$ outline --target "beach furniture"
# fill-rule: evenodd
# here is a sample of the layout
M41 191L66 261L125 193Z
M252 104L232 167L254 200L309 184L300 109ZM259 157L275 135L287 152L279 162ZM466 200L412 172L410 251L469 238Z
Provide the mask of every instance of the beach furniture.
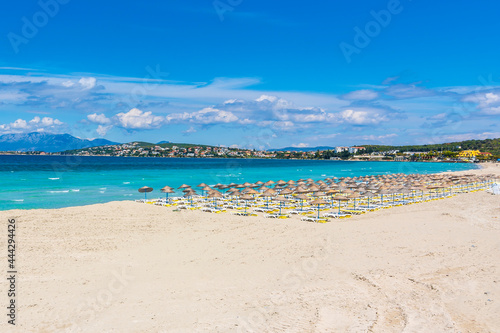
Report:
M247 212L232 212L232 215L243 216L258 216L258 215L253 213Z
M343 213L334 212L331 212L323 214L323 217L340 218L349 218L353 216L351 214Z
M301 221L312 222L321 223L325 223L329 221L325 218L308 216L305 216L301 218Z
M290 218L290 216L286 214L267 214L266 213L265 218L279 218L283 219Z

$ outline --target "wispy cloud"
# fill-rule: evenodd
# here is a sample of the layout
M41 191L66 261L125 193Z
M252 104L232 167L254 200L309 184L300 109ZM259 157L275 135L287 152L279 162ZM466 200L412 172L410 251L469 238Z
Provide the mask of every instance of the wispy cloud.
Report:
M460 127L466 120L470 125L475 118L474 130L491 123L500 113L500 87L492 84L467 87L445 87L429 88L419 82L403 83L399 76L384 80L383 85L359 85L351 91L343 94L284 91L270 91L258 89L261 83L259 78L216 78L209 82L180 82L166 79L169 73L163 73L157 66L147 78L118 77L85 73L81 74L55 75L40 72L26 75L20 70L15 74L0 74L0 112L2 131L59 130L63 126L54 122L51 127L20 122L16 124L17 118L30 119L29 113L49 114L57 112L58 121L67 123L66 129L78 125L102 136L118 132L110 129L121 129L123 133L133 133L145 130L159 130L166 127L174 128L179 135L200 132L216 126L237 131L268 130L271 136L275 134L282 138L294 133L296 142L306 143L336 140L352 137L352 133L363 131L367 140L402 140L405 136L381 137L400 130L421 131L428 136L439 137L445 135L444 131L464 131ZM20 114L12 119L12 109Z

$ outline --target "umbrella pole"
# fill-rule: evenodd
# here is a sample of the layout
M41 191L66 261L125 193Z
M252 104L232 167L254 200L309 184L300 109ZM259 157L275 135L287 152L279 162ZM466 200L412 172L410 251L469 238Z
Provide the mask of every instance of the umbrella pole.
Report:
M318 220L320 216L320 206L318 203Z
M340 206L340 202L341 202L339 198L338 202L339 200L338 208L338 212L340 215L340 208L341 210Z

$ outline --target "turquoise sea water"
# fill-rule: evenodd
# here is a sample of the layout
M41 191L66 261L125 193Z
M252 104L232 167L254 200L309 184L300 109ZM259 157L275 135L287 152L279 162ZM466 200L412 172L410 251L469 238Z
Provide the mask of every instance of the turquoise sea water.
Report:
M136 189L144 186L154 187L154 191L149 194L150 198L164 196L158 190L166 185L176 188L185 183L194 187L202 182L212 185L219 183L223 184L275 180L295 180L302 178L323 179L327 177L337 177L397 173L431 173L472 169L477 167L471 164L410 162L357 162L318 160L228 159L149 158L50 156L5 155L0 157L0 210L17 209L55 208L101 203L118 200L132 200L144 198Z

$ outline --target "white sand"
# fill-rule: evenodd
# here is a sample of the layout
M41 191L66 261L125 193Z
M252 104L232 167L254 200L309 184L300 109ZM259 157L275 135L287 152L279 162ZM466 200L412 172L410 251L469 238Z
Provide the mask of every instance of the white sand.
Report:
M126 202L51 210L14 211L0 212L4 233L0 238L2 270L7 271L6 246L6 218L17 218L18 263L18 326L12 330L4 314L0 326L0 332L137 332L247 332L500 332L500 197L478 192L426 203L388 209L325 224L305 223L298 219L278 220L188 211L174 212L169 208ZM6 314L7 298L3 279L0 305ZM500 167L493 166L473 173L500 173Z

